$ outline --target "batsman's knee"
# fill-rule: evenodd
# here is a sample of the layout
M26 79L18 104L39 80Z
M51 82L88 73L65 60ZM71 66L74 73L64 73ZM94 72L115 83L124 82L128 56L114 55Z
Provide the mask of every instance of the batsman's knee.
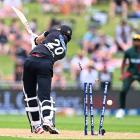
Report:
M37 95L36 97L28 98L26 98L24 99L25 103L25 110L30 112L34 112L39 111L39 107L37 99Z
M44 122L46 118L47 119L52 120L54 116L56 109L54 106L55 102L54 102L52 97L51 96L50 100L45 100L41 102L38 103L40 104L41 116L41 117Z

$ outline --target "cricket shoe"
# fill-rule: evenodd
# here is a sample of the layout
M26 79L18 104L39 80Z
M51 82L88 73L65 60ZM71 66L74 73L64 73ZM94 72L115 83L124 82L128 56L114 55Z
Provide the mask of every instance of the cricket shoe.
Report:
M125 115L125 110L123 109L119 109L118 111L117 109L116 116L115 114L116 118L122 119L120 118L123 118Z
M49 131L50 134L59 134L59 131L55 128L53 123L51 123L53 122L49 120L45 120L45 122L43 124L43 128L45 131Z
M44 130L42 126L40 125L35 125L37 126L33 126L32 133L39 134L45 133L44 132Z

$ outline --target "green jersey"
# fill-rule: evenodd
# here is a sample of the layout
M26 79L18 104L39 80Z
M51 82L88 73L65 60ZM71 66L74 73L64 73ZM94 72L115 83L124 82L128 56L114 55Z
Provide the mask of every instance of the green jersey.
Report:
M128 60L129 64L127 71L133 74L134 75L140 76L140 52L137 51L135 47L132 47L126 51L124 57L124 58Z

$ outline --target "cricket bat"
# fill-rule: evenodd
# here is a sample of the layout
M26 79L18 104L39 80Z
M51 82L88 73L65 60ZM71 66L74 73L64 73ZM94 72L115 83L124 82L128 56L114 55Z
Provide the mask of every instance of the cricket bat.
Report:
M30 34L31 38L32 49L35 47L34 40L35 37L37 37L37 35L33 33L29 24L25 16L18 8L14 7L12 7L13 10L16 14L24 26L27 32Z

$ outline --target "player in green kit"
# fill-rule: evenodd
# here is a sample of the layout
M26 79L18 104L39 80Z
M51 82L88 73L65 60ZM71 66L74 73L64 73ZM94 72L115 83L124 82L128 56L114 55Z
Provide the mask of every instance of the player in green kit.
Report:
M127 50L126 51L124 54L123 63L122 61L121 70L121 80L123 80L123 84L122 89L120 93L120 108L116 113L116 117L119 118L123 118L125 114L125 110L126 96L132 83L136 80L140 82L140 34L135 34L133 37L133 46Z

